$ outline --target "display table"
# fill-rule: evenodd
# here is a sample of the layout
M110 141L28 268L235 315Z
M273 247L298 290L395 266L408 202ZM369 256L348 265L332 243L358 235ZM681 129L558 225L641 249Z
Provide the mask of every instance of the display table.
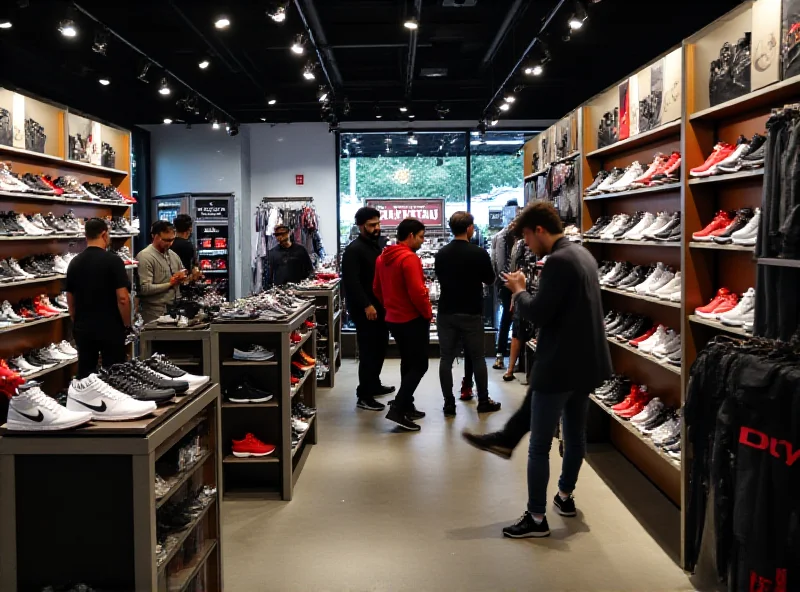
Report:
M294 290L295 294L314 297L317 309L316 320L320 328L327 328L327 336L323 338L321 330L317 340L318 344L317 355L322 354L327 359L330 370L325 377L317 381L319 386L333 388L335 384L335 374L341 366L342 354L342 312L341 279L330 281L331 288L317 289Z
M219 504L215 495L208 497L201 511L183 528L169 536L161 555L157 557L157 510L168 501L181 499L179 491L191 495L205 486L216 487L218 480L217 465L219 405L219 385L211 383L183 396L144 419L125 422L94 422L85 427L59 432L15 432L2 429L0 443L0 591L6 592L22 591L82 582L101 590L129 590L139 592L186 590L198 576L204 579L207 592L222 591L222 577ZM168 491L157 500L155 487L156 465L165 454L178 454L174 449L185 437L198 435L203 453L194 462L170 478Z
M208 376L212 374L211 338L210 323L204 323L191 327L183 328L167 325L161 325L151 322L146 325L140 334L141 357L146 358L155 353L166 354L172 363L190 373Z

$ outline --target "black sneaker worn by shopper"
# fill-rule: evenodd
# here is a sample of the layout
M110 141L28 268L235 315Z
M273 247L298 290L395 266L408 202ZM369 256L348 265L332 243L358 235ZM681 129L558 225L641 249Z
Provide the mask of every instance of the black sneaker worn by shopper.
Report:
M477 413L487 413L499 411L501 408L501 403L493 401L491 398L487 398L487 399L483 401L479 401L477 408Z
M560 494L556 493L553 504L554 503L557 513L563 516L571 517L577 515L577 511L575 506L574 499L571 495L565 500L561 498Z
M539 524L536 523L532 515L527 510L516 523L508 527L503 528L503 536L511 538L538 538L550 536L549 526L545 515Z
M381 385L377 392L374 395L375 397L380 396L385 396L395 392L395 388L396 387L392 386Z
M511 458L513 449L505 444L503 440L500 432L486 434L484 435L470 433L465 430L462 435L466 442L478 449L489 452L507 460Z
M372 397L365 397L358 399L357 406L359 408L372 411L381 411L385 409L385 405L377 401Z
M446 417L455 417L457 413L456 405L455 402L455 398L446 400L443 408L443 412Z
M406 413L402 411L395 405L391 405L389 411L386 416L386 419L396 424L401 428L408 431L420 431L420 426L415 423L408 417Z
M418 409L414 406L411 410L406 412L406 416L412 421L416 421L425 417L426 417L426 413ZM394 406L395 402L394 400L389 402L389 406Z

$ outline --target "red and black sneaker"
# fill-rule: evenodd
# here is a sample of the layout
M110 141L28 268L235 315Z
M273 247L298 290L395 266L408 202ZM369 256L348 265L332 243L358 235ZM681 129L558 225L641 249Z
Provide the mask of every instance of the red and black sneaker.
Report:
M314 322L309 319L304 322L303 327L304 327L310 330L316 328L318 324Z
M460 400L464 401L468 401L474 399L473 387L467 383L465 377L462 381Z
M298 370L304 372L311 369L316 365L303 362L296 360L292 361L292 366Z

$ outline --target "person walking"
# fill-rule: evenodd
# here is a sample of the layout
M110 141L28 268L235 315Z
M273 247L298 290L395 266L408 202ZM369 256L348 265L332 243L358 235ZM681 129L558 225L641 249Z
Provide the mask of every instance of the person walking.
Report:
M188 276L188 271L184 267L179 255L171 250L176 234L174 226L166 220L158 220L151 227L152 243L138 253L139 299L141 314L145 323L152 322L166 313L167 306L173 304L177 298L179 291L179 286Z
M283 224L274 226L274 234L279 244L270 250L268 256L268 266L269 272L268 285L273 286L279 286L289 283L297 283L314 276L314 267L309 254L305 247L292 241L289 227Z
M472 363L478 395L477 413L495 412L501 408L501 404L489 398L487 366L484 355L483 292L484 285L493 285L495 277L490 256L486 251L470 242L475 230L473 216L466 211L459 211L450 216L449 225L455 239L437 252L435 259L435 271L441 290L438 308L437 322L440 350L439 378L444 400L444 416L456 416L456 405L453 390L452 365L463 344L465 355Z
M377 259L373 287L374 294L386 311L386 323L397 344L401 359L401 385L386 417L390 421L409 431L420 431L420 426L414 421L425 417L424 412L417 410L414 404L414 392L428 369L428 351L430 340L430 324L432 317L432 309L420 259L416 254L425 240L425 225L417 219L407 218L397 226L397 244L387 247Z
M525 275L518 271L503 276L522 318L540 327L536 355L530 375L530 439L528 465L528 501L526 511L516 523L503 529L504 536L513 538L544 537L550 534L546 518L547 490L549 479L549 453L558 421L562 418L564 450L559 490L553 501L556 511L563 516L575 516L577 512L572 494L576 485L586 446L585 426L590 392L611 376L611 361L604 328L603 313L596 260L585 248L564 238L562 221L552 204L537 202L528 206L517 218L517 224L529 248L539 257L550 255L543 267L536 296L527 293Z
M125 345L126 331L131 325L130 281L122 259L107 249L111 242L107 222L98 218L92 218L85 223L86 249L75 257L68 266L66 277L67 302L74 329L74 334L78 355L77 379L83 379L95 372L101 357L104 368L126 361Z
M513 222L494 236L492 243L492 263L496 278L496 288L499 305L502 309L499 325L496 344L496 357L492 368L500 370L504 369L504 358L509 354L509 332L511 328L513 317L511 307L511 294L502 279L502 274L509 270L511 251L514 240L515 227Z
M370 207L362 207L356 212L355 222L359 229L359 235L344 249L342 259L342 280L345 293L345 300L349 316L356 326L356 335L359 353L359 364L358 368L359 384L356 391L358 408L373 411L382 411L386 406L375 400L375 396L387 395L395 391L394 387L381 385L380 377L388 346L389 332L385 322L385 310L373 291L376 262L387 241L381 234L380 211Z

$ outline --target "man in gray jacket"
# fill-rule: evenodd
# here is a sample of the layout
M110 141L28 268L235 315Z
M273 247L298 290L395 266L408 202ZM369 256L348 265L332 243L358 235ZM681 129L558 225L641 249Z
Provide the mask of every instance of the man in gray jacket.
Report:
M549 478L549 453L556 428L563 415L564 454L558 493L554 499L555 511L564 516L576 516L576 510L572 495L585 453L585 427L590 392L611 375L611 362L604 326L604 316L595 258L585 249L563 237L563 224L554 207L546 202L534 202L518 216L517 223L529 248L539 257L549 255L541 274L538 291L535 297L525 291L525 276L520 272L505 274L506 285L512 293L513 304L523 318L540 327L536 357L531 371L528 395L530 402L530 441L528 467L528 508L519 521L503 530L504 535L513 538L542 537L550 535L545 515L547 486ZM469 440L476 446L490 451L488 444Z
M180 257L174 252L170 248L176 236L175 228L169 221L159 220L152 225L151 232L153 243L138 253L139 298L141 313L145 324L153 321L165 314L167 306L175 301L178 295L179 284L185 280L188 272L184 268Z

